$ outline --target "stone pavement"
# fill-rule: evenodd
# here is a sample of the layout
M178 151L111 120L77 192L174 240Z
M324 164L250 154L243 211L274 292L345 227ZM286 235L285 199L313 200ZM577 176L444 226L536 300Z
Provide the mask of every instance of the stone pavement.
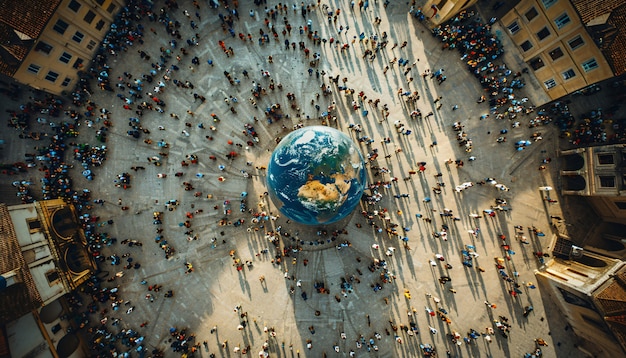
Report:
M311 52L321 52L320 78L308 75L309 62L299 50L283 50L283 43L262 45L242 41L222 31L216 11L202 5L198 47L192 49L171 78L192 81L195 89L181 89L168 82L161 97L166 102L165 113L145 113L140 124L152 132L138 140L126 135L126 118L135 115L122 109L118 97L96 90L91 99L112 112L113 123L107 143L109 151L105 165L95 169L95 179L88 183L78 168L72 169L76 187L90 188L94 198L107 200L93 211L104 220L113 219L115 224L101 229L116 238L142 240L143 247L110 246L106 255L128 253L143 266L114 281L123 297L137 306L132 314L112 314L122 319L121 328L134 328L145 334L147 347L168 349L169 327L186 327L219 356L232 356L234 347L251 345L253 356L267 339L272 357L332 355L334 343L340 346L340 357L355 349L357 356L404 357L419 356L419 343L433 344L442 356L449 349L453 356L520 356L535 349L533 339L540 337L548 341L542 352L546 358L579 354L553 306L537 290L526 287L539 265L531 252L548 249L551 215L560 215L558 204L545 203L537 187L553 184L557 169L536 170L545 156L555 156L557 141L555 127L539 127L544 139L519 152L512 145L538 131L524 124L532 117L522 117L518 128L492 118L479 120L490 108L475 101L483 93L476 79L465 68L457 51L441 50L441 45L422 24L407 15L409 4L393 2L385 9L382 1L372 2L366 11L350 10L349 1L323 1L333 9L342 8L338 21L331 26L320 8L313 10L309 17L320 36L351 44L345 52L329 44L314 46L296 30L307 22L289 8L287 18L293 27L290 41L305 41ZM265 166L277 139L299 124L320 125L312 99L324 108L336 101L338 114L334 126L356 137L366 134L376 140L369 147L362 144L364 154L376 148L383 154L377 162L400 180L387 191L379 207L388 208L391 221L408 228L410 250L404 250L401 241L372 231L358 211L345 225L348 235L340 235L338 241L349 240L351 247L305 245L294 260L286 256L279 265L272 263L274 249L263 232L277 226L304 241L318 240L317 228L303 227L279 218L255 232L250 215L238 211L242 191L247 193L247 208L277 213L265 196L265 172L254 167ZM135 53L142 48L156 60L160 46L170 46L161 25L143 20L144 28L156 27L158 36L146 30L144 42L109 60L113 79L128 71L137 77L151 67ZM346 86L373 99L380 98L380 105L365 116L351 108L352 99L332 86L333 96L316 99L321 83L336 75L347 78ZM471 328L483 334L499 315L509 317L512 328L508 340L496 333L491 344L480 338L474 344L454 346L446 333L458 332L464 337ZM503 256L499 234L507 235L516 254L504 262L509 272L518 272L523 294L512 299L494 264L494 258ZM240 20L235 23L237 31L256 35L263 26L263 8L240 2ZM361 32L369 34L387 32L392 43L372 61L361 57L366 44L350 41ZM163 235L178 252L168 261L154 241L153 211L163 211ZM258 110L248 102L253 80L267 88L269 80L261 77L261 70L269 71L275 82L284 85L260 98ZM420 93L418 105L422 113L434 112L433 117L412 121L404 98L397 95L399 87ZM371 286L381 281L378 272L368 270L373 258L385 260L395 279L376 293ZM395 56L417 61L410 84L396 64L384 75L383 70ZM512 189L503 193L489 185L477 185L457 194L453 188L462 182L479 182L490 176ZM269 125L264 119L263 108L279 102L291 117ZM490 208L498 196L506 199L513 210L478 219L468 216ZM456 142L452 124L460 120L475 146L468 154ZM184 37L193 34L182 10L194 11L190 1L179 1L181 7L169 16L181 22ZM173 300L156 293L154 303L143 298L148 292L141 280L175 291ZM463 266L461 251L467 244L474 245L479 256L471 269ZM377 332L382 335L376 352L356 347L361 334L367 340ZM187 220L185 213L203 209L190 220L198 240L190 241L179 224ZM436 309L435 297L448 313L451 325L428 315L424 307ZM248 148L242 131L249 122L259 134L260 143ZM419 75L426 70L444 68L448 79L442 84ZM95 144L95 130L82 123L77 141ZM231 200L232 212L225 221L245 220L242 226L223 225L223 200ZM113 180L125 171L132 175L131 189L115 188ZM514 239L514 225L522 225L531 244L525 245ZM420 334L413 336L392 329L413 321ZM414 131L410 137L398 134L393 124L398 119ZM421 161L427 162L425 173L401 181ZM238 332L239 316L234 310L239 304L250 324ZM450 226L447 242L432 236L444 223ZM512 49L504 59L514 72L521 69ZM284 96L289 92L296 94L299 111L289 109ZM229 253L253 264L238 272ZM439 171L445 184L441 196L432 193ZM437 213L450 208L460 221L442 220ZM216 46L219 39L234 49L234 56L228 57ZM230 86L223 76L225 70L242 80L239 86ZM439 252L453 268L428 263ZM180 162L195 153L200 163L181 168ZM543 103L539 91L524 93L532 103ZM164 153L161 166L150 165L146 158ZM164 202L174 199L181 201L176 210L166 211ZM353 284L352 293L341 294L342 278ZM313 284L321 282L331 292L327 295L316 293ZM506 143L495 142L501 129L509 129ZM360 135L348 129L349 123L360 123L364 130ZM545 237L534 236L527 228L533 226L548 233ZM446 163L449 158L466 161L461 169ZM119 269L106 262L101 265L111 276ZM390 116L384 121L379 108L388 103ZM526 319L521 313L527 304L536 309ZM201 64L188 69L191 56L198 56ZM217 126L217 132L196 127L200 123ZM391 49L391 44L408 41L406 49ZM185 275L184 262L192 263L195 271ZM193 92L206 96L207 102L194 101ZM453 280L442 286L436 279L445 275ZM182 181L191 182L196 189L185 192ZM170 144L168 150L156 147L160 139ZM238 97L238 105L223 102L230 96ZM431 223L415 218L416 213L432 218ZM433 101L441 95L442 108L437 110ZM225 158L232 150L239 154L233 161ZM275 329L276 338L263 331L264 327ZM222 120L214 124L209 114L216 113ZM512 47L506 36L501 36L505 49ZM481 227L477 239L467 231ZM409 193L410 198L394 199L398 193ZM131 171L130 166L144 166L147 170ZM384 255L389 246L395 248L392 256ZM497 305L496 309L486 308L484 301ZM283 237L282 245L291 245L291 239ZM373 25L375 17L383 19L379 26ZM531 88L534 79L523 76ZM180 120L173 119L168 113L178 113ZM337 34L338 26L351 27ZM382 180L371 173L369 181ZM175 172L185 172L182 178L174 177ZM252 175L244 179L241 169ZM391 144L380 144L388 136ZM10 149L13 154L27 148ZM210 354L202 347L201 357ZM403 340L396 344L394 333ZM429 325L439 332L430 334ZM410 289L410 300L403 294ZM276 21L279 33L283 25Z

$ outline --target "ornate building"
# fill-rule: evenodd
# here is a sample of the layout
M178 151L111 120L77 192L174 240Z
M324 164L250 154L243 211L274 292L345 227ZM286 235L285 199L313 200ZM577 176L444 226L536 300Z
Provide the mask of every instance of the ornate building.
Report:
M565 321L571 326L572 330L581 341L578 347L589 356L600 357L616 357L626 355L626 265L623 261L592 252L573 245L571 241L563 238L558 238L552 252L554 256L536 276L543 292L546 292L559 307Z
M601 146L577 148L560 152L561 170L560 174L562 183L562 194L585 196L603 221L618 222L626 221L626 173L626 145L620 144Z
M8 338L8 346L11 356L28 356L42 350L49 350L54 356L65 357L74 356L78 345L78 338L72 333L67 333L70 323L61 319L64 310L62 297L75 289L90 278L96 270L96 265L86 249L86 239L80 227L74 207L59 199L13 206L0 205L0 328Z

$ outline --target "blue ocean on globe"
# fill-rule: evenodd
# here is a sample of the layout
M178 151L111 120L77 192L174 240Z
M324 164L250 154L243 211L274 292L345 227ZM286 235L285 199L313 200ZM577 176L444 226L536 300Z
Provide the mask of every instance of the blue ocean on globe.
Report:
M282 214L290 219L303 224L312 225L328 224L341 220L350 214L358 204L366 185L365 163L359 149L347 135L335 129L323 126L310 126L293 131L283 138L274 150L268 165L267 182L271 198Z

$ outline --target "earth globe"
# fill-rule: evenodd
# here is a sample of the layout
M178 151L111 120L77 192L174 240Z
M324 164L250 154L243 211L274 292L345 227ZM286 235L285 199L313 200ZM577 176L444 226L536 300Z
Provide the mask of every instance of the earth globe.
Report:
M334 223L348 216L358 204L366 185L365 164L360 151L349 136L335 129L323 126L310 126L293 131L283 138L272 153L268 166L267 186L269 194L281 213L291 220L308 225L322 225Z

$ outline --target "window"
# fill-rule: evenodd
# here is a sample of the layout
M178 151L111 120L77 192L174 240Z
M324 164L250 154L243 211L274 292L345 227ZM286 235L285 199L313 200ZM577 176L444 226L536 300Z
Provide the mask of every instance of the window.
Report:
M525 52L531 49L533 46L531 42L527 40L528 41L526 41L520 45L521 49Z
M82 42L84 36L85 35L78 31L76 31L76 32L72 38L72 40L78 43Z
M567 71L563 72L562 71L562 76L564 80L568 80L576 76L576 74L573 69L568 69Z
M63 62L64 63L70 63L71 58L72 60L72 55L64 51L60 58L59 56L59 61Z
M600 165L603 165L614 164L614 156L611 154L599 154L598 157L598 161Z
M54 83L57 79L59 75L58 73L51 71L49 71L46 76L45 79L49 81Z
M71 0L68 6L72 11L76 12L80 9L81 5L78 1L74 0Z
M529 61L529 64L533 70L537 70L541 68L545 65L541 57L535 57Z
M103 4L105 0L95 0L96 3L98 3L98 5L103 5Z
M91 50L95 47L96 43L95 41L91 40L90 40L87 46L86 45L87 49Z
M600 182L600 187L607 188L611 188L615 187L615 177L613 176L599 176Z
M37 219L27 219L26 221L28 225L29 231L31 233L39 232L40 231L42 227L41 222Z
M112 4L110 4L107 8L107 12L112 13L113 13L116 8L116 5Z
M53 271L49 271L45 274L48 281L51 285L56 283L59 279L60 278L58 272L55 270L51 270Z
M27 71L32 73L37 75L41 68L40 66L34 64L30 64L27 69Z
M545 80L544 84L546 88L546 89L550 89L556 86L557 84L555 80L554 79L550 79L546 81Z
M626 210L626 202L615 202L615 204L618 208L618 209L622 210Z
M537 10L533 7L531 9L526 12L524 16L525 16L528 21L530 21L534 19L538 14Z
M73 56L70 54L66 52L63 52L63 53L59 59L62 62L67 64L70 61Z
M73 68L77 69L82 68L83 64L83 59L79 58L78 58L73 65Z
M91 24L95 18L96 14L93 11L89 10L83 19L86 23Z
M544 8L548 9L550 7L558 1L559 0L542 0L542 2L544 6Z
M564 55L560 47L558 47L553 50L549 52L549 55L553 61L558 59L562 57Z
M66 87L70 84L71 80L69 77L66 77L61 84L61 86Z
M586 61L581 64L582 67L585 72L588 72L599 67L599 66L595 58L593 58L591 59Z
M571 49L574 50L584 45L584 42L581 36L579 35L577 36L571 40L568 41L568 43Z
M60 34L63 35L67 29L69 25L69 24L64 21L59 19L55 24L53 27L54 30Z
M519 25L517 21L514 21L514 22L508 25L507 27L511 34L513 34L517 33L520 29Z
M95 27L98 31L102 30L103 26L104 28L105 22L104 20L99 20L96 25Z
M546 26L537 33L537 37L540 39L538 40L542 40L544 39L550 35L550 32L548 28Z
M53 48L52 46L43 41L39 41L35 47L35 50L43 52L49 55Z
M563 14L557 17L554 21L558 29L560 29L567 25L567 24L571 22L571 20L567 14L568 13L563 13Z

